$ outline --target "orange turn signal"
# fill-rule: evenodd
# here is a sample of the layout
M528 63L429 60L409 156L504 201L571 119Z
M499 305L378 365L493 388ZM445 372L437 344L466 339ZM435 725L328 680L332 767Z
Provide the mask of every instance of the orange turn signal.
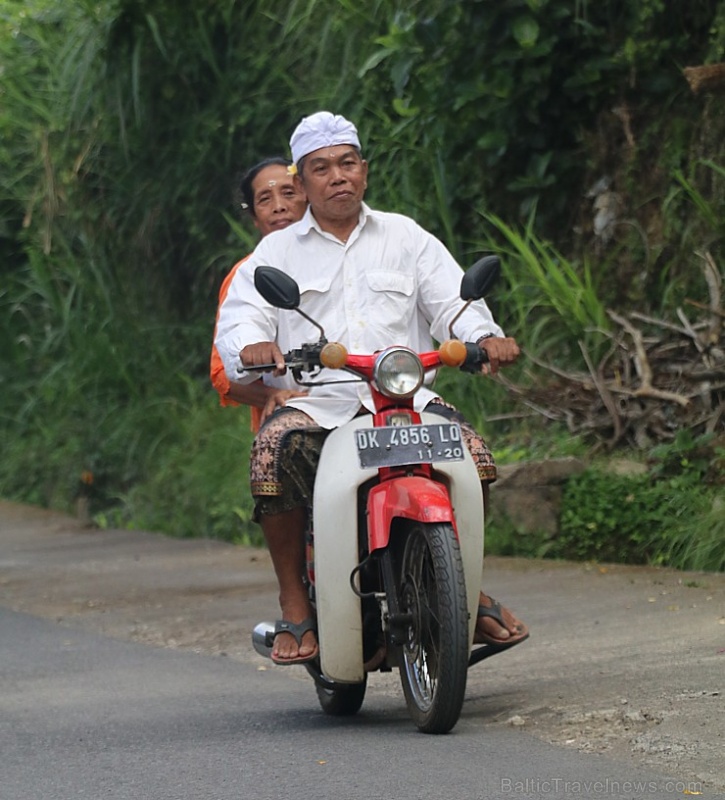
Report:
M457 367L463 364L466 358L467 352L465 344L462 341L453 339L455 340L447 340L440 345L439 352L441 362L445 365L451 367Z
M336 342L332 342L324 345L320 354L320 360L323 366L332 369L339 369L345 366L348 354L346 348L341 344Z

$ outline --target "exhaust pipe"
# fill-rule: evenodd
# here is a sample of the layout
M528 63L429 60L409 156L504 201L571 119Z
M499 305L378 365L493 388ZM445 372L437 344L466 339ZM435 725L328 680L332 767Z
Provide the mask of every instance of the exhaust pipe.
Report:
M252 641L255 651L263 657L270 658L273 646L275 626L273 623L265 622L260 622L254 627L252 635Z

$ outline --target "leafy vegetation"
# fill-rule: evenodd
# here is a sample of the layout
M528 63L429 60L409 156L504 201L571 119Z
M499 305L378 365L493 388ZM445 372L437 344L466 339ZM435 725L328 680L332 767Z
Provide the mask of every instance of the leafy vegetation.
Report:
M688 431L681 431L673 443L654 448L649 455L649 468L645 474L617 474L610 469L607 462L595 462L580 475L569 479L563 491L560 532L553 538L540 534L520 534L507 519L494 520L487 535L487 550L501 554L640 564L668 565L691 570L722 571L725 565L722 488L725 483L725 448L721 439L708 435L693 438Z
M565 365L581 360L580 341L593 354L606 342L607 306L654 311L691 299L705 301L696 253L708 248L717 264L725 262L725 109L716 96L690 93L681 68L725 60L725 1L620 0L603 4L557 0L511 0L504 2L299 0L270 5L259 0L217 0L202 7L187 0L0 0L0 439L0 495L66 509L86 495L99 522L151 527L189 534L249 538L251 510L245 474L249 441L244 412L217 409L205 373L217 287L227 269L255 244L252 229L237 220L233 189L238 172L265 155L287 152L288 134L300 116L326 106L356 119L371 167L370 204L409 213L446 241L463 265L490 251L504 253L505 279L492 300L497 316L531 353ZM523 412L499 383L484 381L475 393L455 375L445 375L440 389L506 451L568 449L558 429ZM617 207L606 236L598 229L595 186L603 180ZM535 380L522 362L512 372L516 381ZM682 535L671 557L694 552ZM642 539L642 558L656 552Z

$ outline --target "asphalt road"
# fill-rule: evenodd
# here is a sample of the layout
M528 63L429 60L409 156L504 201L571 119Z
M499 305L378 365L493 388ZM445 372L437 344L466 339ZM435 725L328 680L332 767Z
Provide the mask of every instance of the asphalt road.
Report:
M722 688L725 660L725 576L691 575L663 571L490 559L485 583L493 594L515 606L532 628L532 641L472 670L462 718L452 735L434 738L417 733L409 721L395 676L372 676L363 712L352 720L334 720L320 714L313 687L302 668L275 668L252 652L247 634L257 619L274 617L275 586L266 553L210 542L187 542L147 533L86 530L68 517L0 502L0 800L64 800L68 798L279 798L299 795L344 800L367 798L642 797L723 796L725 781Z
M383 696L373 697L364 714L353 720L325 719L311 707L309 687L274 670L263 671L233 660L158 649L70 629L36 617L0 610L2 690L0 796L5 800L69 800L81 797L123 800L167 800L314 797L324 800L361 800L371 798L472 800L504 797L545 798L555 786L557 798L603 795L614 798L682 796L685 784L643 769L623 769L607 760L556 747L509 728L490 728L475 716L465 717L452 736L430 737L414 732L400 705Z

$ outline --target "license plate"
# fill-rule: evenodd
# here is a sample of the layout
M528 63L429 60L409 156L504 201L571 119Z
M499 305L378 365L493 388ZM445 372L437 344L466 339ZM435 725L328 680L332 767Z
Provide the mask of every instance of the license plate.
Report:
M464 457L464 445L462 439L460 426L456 423L436 423L423 425L389 426L355 430L356 442L361 468L393 467L419 463L432 463L444 461L461 461Z

